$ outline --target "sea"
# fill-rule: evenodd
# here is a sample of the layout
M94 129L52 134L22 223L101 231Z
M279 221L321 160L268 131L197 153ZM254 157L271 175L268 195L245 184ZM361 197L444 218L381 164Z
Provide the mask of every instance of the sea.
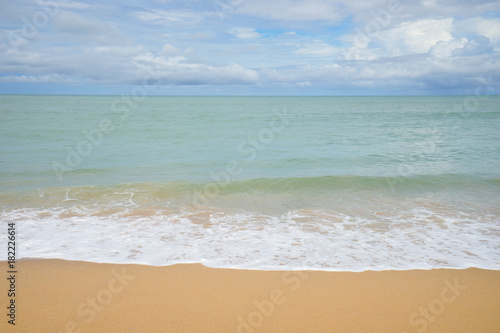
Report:
M8 225L15 225L16 258L54 258L102 263L126 263L162 266L180 263L200 263L209 267L270 270L366 271L475 267L500 270L500 96L296 97L99 96L0 95L0 208L2 261L7 259Z

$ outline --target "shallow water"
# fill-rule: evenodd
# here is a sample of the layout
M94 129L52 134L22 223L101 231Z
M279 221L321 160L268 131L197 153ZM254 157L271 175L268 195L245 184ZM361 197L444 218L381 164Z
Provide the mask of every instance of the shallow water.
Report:
M208 266L267 269L373 270L447 267L457 268L474 267L499 269L500 201L500 97L484 97L474 110L464 111L464 96L448 97L152 97L124 102L121 97L63 96L0 96L0 220L18 224L18 256L159 265L187 262L200 262Z

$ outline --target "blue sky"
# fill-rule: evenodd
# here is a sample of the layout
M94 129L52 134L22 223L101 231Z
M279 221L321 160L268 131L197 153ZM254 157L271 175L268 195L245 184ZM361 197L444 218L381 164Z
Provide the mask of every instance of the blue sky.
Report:
M0 93L72 94L231 95L402 95L425 94L474 94L479 83L487 87L488 94L500 91L500 1L432 0L399 1L395 0L347 1L335 0L186 0L126 1L0 0Z

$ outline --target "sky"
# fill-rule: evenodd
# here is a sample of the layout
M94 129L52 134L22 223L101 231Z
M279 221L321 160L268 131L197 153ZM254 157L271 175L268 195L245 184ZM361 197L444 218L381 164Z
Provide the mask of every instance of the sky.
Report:
M142 0L136 1L122 0L78 1L56 0L0 0L0 94L225 95L447 95L484 93L497 94L500 90L500 1L462 0L372 0L368 1L318 0Z

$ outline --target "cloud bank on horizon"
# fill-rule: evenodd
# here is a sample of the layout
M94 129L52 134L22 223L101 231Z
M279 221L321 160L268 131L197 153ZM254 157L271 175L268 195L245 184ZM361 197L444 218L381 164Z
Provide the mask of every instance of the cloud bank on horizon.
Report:
M103 1L27 0L16 1L0 0L0 93L111 94L129 93L135 86L149 87L148 94L278 95L472 94L480 81L490 90L486 93L497 93L500 89L500 2L495 0L418 0L414 1L392 0L353 1L337 0L200 0Z

